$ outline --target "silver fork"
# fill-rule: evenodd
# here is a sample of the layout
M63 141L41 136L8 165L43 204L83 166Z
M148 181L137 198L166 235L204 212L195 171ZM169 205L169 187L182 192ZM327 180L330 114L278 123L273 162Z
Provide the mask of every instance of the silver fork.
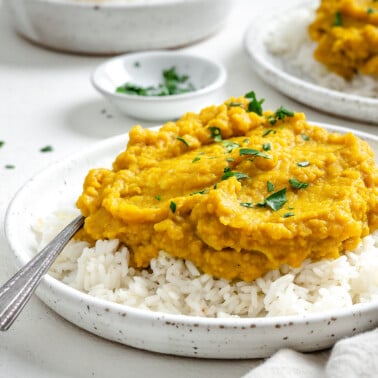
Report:
M48 244L31 260L0 288L0 331L7 331L20 313L34 292L41 280L64 247L75 233L84 225L84 216L79 216L70 223Z

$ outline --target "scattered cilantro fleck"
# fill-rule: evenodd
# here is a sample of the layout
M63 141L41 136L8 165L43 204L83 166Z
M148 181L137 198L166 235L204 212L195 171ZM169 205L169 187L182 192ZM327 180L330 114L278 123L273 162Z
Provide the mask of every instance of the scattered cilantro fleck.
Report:
M224 168L224 173L232 171L230 170L232 169L228 166Z
M231 102L227 105L230 107L240 107L243 105L240 103L235 102Z
M161 195L156 195L155 198L156 200L161 201L162 198Z
M240 145L239 144L235 142L229 141L225 140L227 141L223 141L223 145L227 152L229 153L231 152L236 148L240 147Z
M134 63L134 67L135 67L139 68L141 65L139 61L135 61Z
M238 180L249 178L250 177L246 174L240 172L226 171L221 178L221 180L226 180L230 178L230 177L234 177Z
M368 13L366 14L371 14L375 13L375 9L368 7L370 8L367 8L366 12Z
M183 138L179 136L178 136L175 138L184 144L188 147L189 147L189 143Z
M299 163L298 161L297 166L302 167L307 167L311 164L307 161L302 161L300 162Z
M217 184L216 182L213 186L213 189L217 189Z
M251 208L253 208L253 204L249 202L241 202L240 205L244 207Z
M283 214L283 218L286 218L294 216L296 214L293 212L287 212Z
M292 117L294 116L294 112L285 108L286 107L281 106L276 110L275 114L275 118L279 120L283 120L286 117Z
M282 120L286 117L292 117L294 116L294 112L290 110L289 110L281 105L276 111L273 115L268 116L267 119L270 124L275 125L277 121L278 120Z
M271 159L271 157L270 156L255 149L245 148L241 148L239 151L240 156L247 155L254 155L252 156L262 157L266 159Z
M308 183L302 182L296 179L296 178L293 178L289 179L289 181L290 185L295 189L303 189L308 187L309 185Z
M342 26L342 16L340 12L336 12L334 18L334 22L333 20L332 26Z
M266 151L270 151L271 149L271 144L269 143L264 143L263 146L263 150Z
M271 133L274 133L275 135L276 131L272 129L268 129L263 132L262 136L265 137Z
M198 194L202 194L200 195L208 193L208 189L202 189L204 190L197 191L190 193L190 196Z
M192 161L192 163L196 162L202 159L198 156L196 156Z
M210 135L212 139L214 139L215 142L220 142L222 141L222 137L220 129L217 127L209 127L209 128L211 135Z
M230 162L234 162L234 159L230 157L229 157L225 159L227 160L225 161Z
M5 141L0 140L0 148L4 146L5 142Z
M277 211L281 209L287 201L286 194L286 188L284 188L272 194L265 199L264 204L270 207L272 210Z
M274 184L269 181L267 181L267 188L268 192L273 192L275 188Z
M258 100L257 99L254 91L251 91L244 96L249 99L250 99L250 101L248 105L248 112L253 112L261 116L263 112L262 105L265 100L264 99Z
M5 167L7 169L14 169L15 167L15 165L10 164L6 164Z
M176 203L172 201L170 203L170 208L173 214L174 212L175 214L176 208Z
M274 115L271 115L267 117L268 122L272 125L276 124L277 120Z
M256 203L256 206L261 207L265 207L266 206L265 199L264 202L262 202Z
M40 147L40 152L44 153L47 152L51 152L53 151L53 147L49 145L46 146L41 148Z
M309 141L310 139L310 137L305 134L302 133L301 136L304 141Z

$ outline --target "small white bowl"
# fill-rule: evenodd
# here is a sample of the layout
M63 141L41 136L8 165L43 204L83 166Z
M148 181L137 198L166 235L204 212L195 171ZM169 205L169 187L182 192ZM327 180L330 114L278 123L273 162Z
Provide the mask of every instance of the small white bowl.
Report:
M119 109L122 113L135 118L151 121L165 121L175 119L189 111L198 111L205 106L215 102L216 93L224 84L227 76L225 68L220 64L205 57L184 53L159 51L123 55L109 60L97 68L92 75L91 80L95 88ZM144 87L155 86L163 81L163 70L174 67L179 75L189 75L189 80L195 87L194 91L176 95L158 96L150 96L130 95L116 92L116 88L128 82Z
M232 0L31 0L4 0L4 4L9 12L15 28L22 35L39 44L55 49L77 53L96 54L114 54L139 50L170 48L184 45L198 41L220 30L227 20L232 4Z

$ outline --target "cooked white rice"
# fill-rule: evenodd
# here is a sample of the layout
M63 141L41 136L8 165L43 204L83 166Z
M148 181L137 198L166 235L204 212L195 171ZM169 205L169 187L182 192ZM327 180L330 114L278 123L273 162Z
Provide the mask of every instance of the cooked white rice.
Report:
M87 243L79 241L71 241L57 259L50 272L51 275L76 289L96 297L138 308L177 314L211 317L229 317L233 316L252 317L289 315L319 312L327 310L344 308L355 304L378 300L378 231L364 238L360 246L354 252L349 252L337 259L314 262L307 261L299 268L294 269L286 266L271 272L251 283L241 282L231 283L200 272L191 262L173 258L162 251L157 259L152 260L150 269L138 270L128 266L129 253L127 248L116 240L98 241L93 249ZM67 215L50 218L36 226L35 230L39 236L39 248L46 243L68 222Z
M280 58L283 64L285 70L294 75L330 89L352 94L374 98L378 98L378 80L371 76L365 75L356 75L350 82L336 74L331 72L322 64L316 61L313 57L313 53L316 47L316 43L311 40L307 31L309 24L315 19L315 12L319 2L315 0L311 5L307 1L307 6L300 5L297 9L289 12L285 12L283 16L277 18L270 25L264 40L264 44L270 53Z

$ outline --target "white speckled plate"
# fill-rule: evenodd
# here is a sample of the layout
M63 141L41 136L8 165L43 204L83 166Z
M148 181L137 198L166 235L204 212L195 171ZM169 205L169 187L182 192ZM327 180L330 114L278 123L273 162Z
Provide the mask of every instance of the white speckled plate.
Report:
M276 56L269 52L264 42L269 31L276 20L284 15L310 5L312 3L303 1L295 7L291 4L290 9L284 10L280 8L268 14L260 15L254 18L253 22L247 30L245 37L245 48L248 55L251 66L262 79L281 92L294 99L307 105L332 114L361 121L378 124L378 98L373 98L360 96L326 88L317 84L313 80L294 68L281 56Z
M176 355L195 357L231 359L267 357L282 347L288 347L303 351L314 351L329 347L337 340L378 326L378 302L354 306L348 309L309 315L262 318L204 318L189 316L173 315L137 309L95 298L71 288L47 275L42 281L36 294L51 308L69 321L90 332L105 338L141 349ZM50 167L26 183L16 195L7 212L5 229L8 242L18 268L26 263L32 255L35 247L35 236L31 227L38 219L58 210L73 208L75 200L81 192L83 179L90 168L101 166L110 166L116 154L123 149L128 139L127 135L122 135L104 141L81 153ZM359 136L368 141L378 155L378 137L370 134L354 132ZM351 130L325 125L328 129L344 133Z

